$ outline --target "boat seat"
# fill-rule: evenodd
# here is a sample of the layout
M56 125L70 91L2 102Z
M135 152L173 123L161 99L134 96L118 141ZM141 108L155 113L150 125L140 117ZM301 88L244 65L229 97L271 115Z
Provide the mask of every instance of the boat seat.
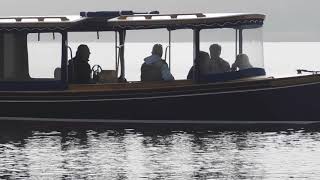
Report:
M54 72L54 79L57 80L61 80L61 67L60 69L59 67L55 69Z
M211 73L204 75L203 74L200 78L200 81L207 82L222 82L240 79L245 78L255 77L260 76L265 76L266 74L265 70L262 68L250 68L246 69L237 71L233 71L224 73Z
M102 70L99 74L99 78L98 82L101 83L117 83L118 81L117 74L115 70Z

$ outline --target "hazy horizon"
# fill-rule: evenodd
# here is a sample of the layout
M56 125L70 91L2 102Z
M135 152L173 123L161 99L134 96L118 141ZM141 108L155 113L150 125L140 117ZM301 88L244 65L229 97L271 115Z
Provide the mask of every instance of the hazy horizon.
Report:
M107 1L95 0L78 0L76 4L72 1L67 1L59 0L51 1L29 0L25 1L17 0L3 0L0 16L45 15L77 15L81 11L125 10L144 11L158 10L162 13L177 13L198 12L217 13L242 12L259 13L266 14L267 16L264 29L264 37L265 41L320 41L319 31L320 29L320 23L317 18L320 13L318 9L320 5L320 1L316 0L310 0L306 1L298 0L271 0L267 1L257 0L241 0L237 1L229 0L220 1L216 0L200 0L196 1L186 0L181 3L181 1L175 0L164 0L160 1L148 0L139 0L135 1L129 0Z

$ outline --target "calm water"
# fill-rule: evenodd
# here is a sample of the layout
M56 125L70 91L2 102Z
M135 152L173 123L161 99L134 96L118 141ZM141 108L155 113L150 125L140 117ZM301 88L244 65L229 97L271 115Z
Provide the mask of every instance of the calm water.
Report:
M320 179L320 133L316 131L307 131L302 129L274 131L243 131L181 130L147 129L149 130L94 128L80 129L76 128L43 130L34 128L7 128L0 133L0 177L6 179L176 179L283 179Z

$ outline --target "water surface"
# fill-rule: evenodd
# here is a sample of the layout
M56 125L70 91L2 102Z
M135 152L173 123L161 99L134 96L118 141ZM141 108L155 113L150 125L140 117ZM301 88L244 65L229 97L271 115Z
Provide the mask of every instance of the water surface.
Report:
M58 128L49 130L30 128L11 128L1 131L0 138L0 177L8 179L142 179L287 179L291 178L298 179L318 179L320 175L320 133L316 131L296 130L266 131L234 131L173 129L169 130L161 129L118 129L100 128L79 128L70 129Z
M0 179L154 179L244 179L320 179L320 131L307 131L302 129L280 130L231 131L190 129L132 129L100 127L84 128L71 127L67 128L39 128L14 126L9 128L0 126ZM301 42L297 43L284 43L265 43L265 66L268 76L280 76L295 75L296 69L301 68L313 70L320 70L319 53L320 43ZM135 54L138 49L143 53L133 56L126 56L126 71L128 80L139 80L142 58L150 54L152 43L138 44L129 44L126 50L127 54ZM172 72L177 79L184 79L192 64L192 46L180 44L178 49L173 53ZM56 62L38 61L47 55L40 53L39 58L31 62L30 69L41 75L54 74L43 68L38 68L46 65L52 70L60 63L60 58ZM102 47L91 44L92 51L91 64L101 64L110 59L110 67L113 66L113 44L108 44L109 50L106 56L100 56L97 52ZM79 44L71 44L74 50Z

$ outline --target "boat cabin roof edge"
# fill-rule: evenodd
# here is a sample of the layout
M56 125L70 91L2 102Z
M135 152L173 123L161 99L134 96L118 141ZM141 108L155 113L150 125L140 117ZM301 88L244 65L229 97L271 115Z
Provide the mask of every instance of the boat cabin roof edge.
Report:
M64 31L68 32L77 31L114 31L119 30L142 29L167 28L172 30L177 29L191 29L196 28L200 29L215 28L250 28L261 27L266 16L262 14L235 14L227 13L229 14L221 13L212 14L192 13L185 13L183 14L139 14L114 16L110 17L106 15L105 17L91 17L69 16L38 16L4 17L0 17L0 32L14 32L18 31L37 32L59 32Z

